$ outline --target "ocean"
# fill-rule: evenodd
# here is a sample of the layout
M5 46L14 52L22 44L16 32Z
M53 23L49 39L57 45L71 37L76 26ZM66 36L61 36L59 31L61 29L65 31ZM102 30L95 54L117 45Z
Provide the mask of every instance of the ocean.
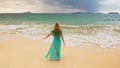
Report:
M60 22L61 26L62 24L63 32L65 37L65 41L67 46L73 46L71 45L77 46L84 45L89 46L93 45L97 46L96 45L102 48L120 48L120 14L111 14L93 13L95 14L89 13L80 14L64 13L1 13L0 16L0 40L6 40L17 39L13 36L18 36L27 38L35 40L40 39L44 37L52 30L53 26L56 22ZM47 43L50 43L52 38L53 37L51 37L44 41Z

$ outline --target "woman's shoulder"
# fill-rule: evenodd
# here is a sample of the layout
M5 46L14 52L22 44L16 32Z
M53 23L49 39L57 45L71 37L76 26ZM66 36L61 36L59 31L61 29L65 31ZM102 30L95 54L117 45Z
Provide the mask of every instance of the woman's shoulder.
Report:
M60 35L64 34L63 33L62 29L60 32Z
M63 30L61 30L61 33L63 33Z
M53 34L53 30L51 30L51 34Z

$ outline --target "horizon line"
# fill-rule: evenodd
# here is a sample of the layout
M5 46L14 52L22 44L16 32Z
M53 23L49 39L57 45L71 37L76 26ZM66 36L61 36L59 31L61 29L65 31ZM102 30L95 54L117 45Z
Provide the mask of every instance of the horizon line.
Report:
M112 13L116 13L117 14L118 13L119 15L120 12L116 11L103 12L86 12L80 11L68 12L34 12L27 10L29 11L17 12L0 12L1 13L89 13L87 14L92 13L94 14L95 13L107 14Z

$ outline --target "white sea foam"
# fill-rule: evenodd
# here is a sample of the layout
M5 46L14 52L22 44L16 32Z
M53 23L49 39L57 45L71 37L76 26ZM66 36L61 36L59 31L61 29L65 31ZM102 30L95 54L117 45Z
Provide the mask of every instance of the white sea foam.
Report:
M63 29L66 43L66 45L70 46L74 45L78 46L80 45L84 45L84 44L89 46L90 45L98 45L103 48L116 48L119 44L120 46L120 27L118 26L114 26L108 25L110 26L96 25L98 26L92 25L76 25L78 26L74 25L63 25ZM51 31L52 27L52 25L45 24L42 24L38 25L0 25L0 40L15 39L12 35L16 35L22 37L33 39L38 39L42 38ZM46 43L50 43L52 41L52 37L49 38L45 40Z

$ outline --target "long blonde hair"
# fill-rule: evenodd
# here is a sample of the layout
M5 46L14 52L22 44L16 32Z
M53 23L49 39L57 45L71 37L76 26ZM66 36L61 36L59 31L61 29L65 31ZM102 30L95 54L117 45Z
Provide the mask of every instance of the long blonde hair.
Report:
M61 31L61 28L60 23L56 22L54 26L53 31L56 35L59 35Z

